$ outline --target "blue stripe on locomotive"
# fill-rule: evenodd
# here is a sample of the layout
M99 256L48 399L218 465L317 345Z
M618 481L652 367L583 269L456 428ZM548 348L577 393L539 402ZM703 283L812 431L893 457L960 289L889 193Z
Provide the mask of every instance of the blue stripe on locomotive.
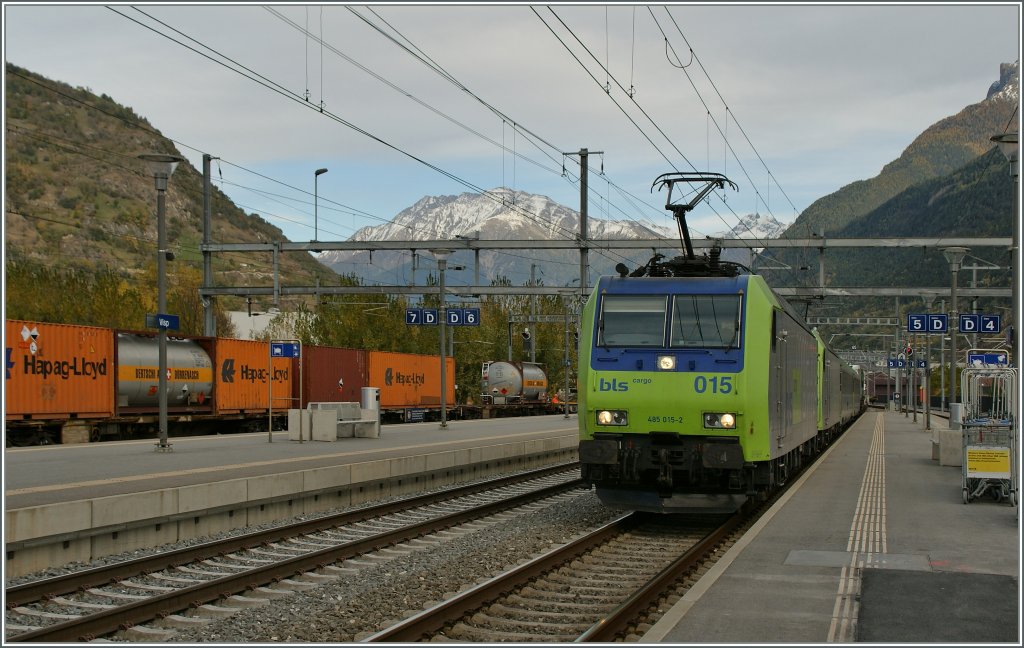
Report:
M697 349L658 347L602 347L595 344L591 352L590 368L601 371L655 371L658 356L676 355L676 372L741 372L744 366L743 344L748 319L744 316L740 317L740 333L733 347L727 350L722 348L705 348ZM690 278L648 277L640 279L605 276L600 278L596 290L599 295L717 295L746 294L750 274L734 277L702 277ZM600 323L600 317L594 316L593 340L599 340L598 327ZM745 314L746 302L745 297L740 311Z

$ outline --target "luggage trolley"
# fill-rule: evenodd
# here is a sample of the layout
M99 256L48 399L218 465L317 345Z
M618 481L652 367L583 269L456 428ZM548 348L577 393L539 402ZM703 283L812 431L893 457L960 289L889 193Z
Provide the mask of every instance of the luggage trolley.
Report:
M1016 506L1018 495L1016 475L1015 431L1016 415L1016 370L1008 368L979 367L975 366L963 370L961 386L964 406L963 437L962 497L965 504L987 493L997 501L1007 501Z

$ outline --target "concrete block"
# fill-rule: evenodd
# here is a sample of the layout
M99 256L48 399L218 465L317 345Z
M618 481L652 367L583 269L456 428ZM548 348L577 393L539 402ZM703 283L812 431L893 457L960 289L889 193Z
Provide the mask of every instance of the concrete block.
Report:
M91 537L91 547L92 557L96 558L144 548L151 548L166 544L177 542L178 538L178 525L172 521L164 523L155 524L96 535Z
M353 438L355 435L355 421L342 421L338 420L335 425L335 439Z
M379 438L380 434L380 426L378 421L366 419L354 422L353 425L355 438Z
M303 479L303 490L308 491L319 491L325 489L339 487L346 487L352 483L352 479L350 466L346 465L339 465L330 467L313 469L302 471Z
M155 491L147 491L122 495L103 497L91 500L93 509L92 513L93 527L101 527L172 515L178 512L177 489L162 489Z
M351 420L360 418L360 404L357 402L315 402L307 404L311 410L317 410L332 411L336 413L336 420Z
M185 513L204 510L228 505L243 505L248 499L248 479L236 479L211 483L183 486L179 488L178 503L179 513Z
M267 503L249 507L245 511L245 522L249 527L288 518L306 512L301 498L296 499Z
M303 509L301 513L308 514L313 514L328 510L347 507L351 505L351 496L349 487L346 486L337 490L319 494L311 497L304 498L302 502Z
M433 471L452 468L455 464L455 459L454 452L442 452L423 455L424 459L424 466L426 470Z
M939 430L939 461L941 466L962 466L963 456L963 449L962 432L959 428L954 430Z
M386 460L373 461L351 464L351 480L353 484L360 484L366 482L372 482L384 480L390 477L390 461Z
M9 578L22 576L38 571L75 562L86 563L91 562L91 543L88 537L69 541L66 547L61 543L43 545L12 550L8 549L4 572L5 577Z
M328 409L319 409L310 412L312 423L312 435L310 438L315 441L335 441L337 437L336 430L336 423L337 419L335 411Z
M288 428L289 440L296 441L300 441L300 432L302 435L301 439L306 440L311 439L311 431L310 410L288 409Z
M302 471L293 472L247 478L247 496L246 501L256 501L293 494L298 497L302 492L304 483Z
M210 535L229 531L246 526L247 522L247 515L243 512L228 511L226 512L208 515L201 515L194 518L190 517L178 522L180 536L186 538Z
M389 477L401 477L423 473L426 469L426 458L422 455L412 455L414 456L401 457L390 460L389 464Z
M83 500L79 501L44 505L6 511L4 528L5 542L12 542L84 530L92 527L92 507L90 502Z

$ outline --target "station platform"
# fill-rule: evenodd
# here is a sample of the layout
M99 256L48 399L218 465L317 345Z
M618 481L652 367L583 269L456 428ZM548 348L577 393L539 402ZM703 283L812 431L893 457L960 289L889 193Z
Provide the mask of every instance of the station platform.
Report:
M932 432L902 413L869 409L827 452L820 462L802 474L797 483L671 610L640 639L644 643L754 644L759 643L1008 643L1021 645L1020 552L1019 507L987 498L962 503L962 468L932 460ZM932 424L948 428L948 421L932 419Z
M145 547L151 547L394 496L401 496L493 475L574 461L578 449L577 417L549 416L448 422L444 429L436 422L382 426L379 438L342 438L331 442L289 440L288 432L219 435L169 438L170 451L158 450L155 439L6 449L4 455L4 531L7 575L14 576Z

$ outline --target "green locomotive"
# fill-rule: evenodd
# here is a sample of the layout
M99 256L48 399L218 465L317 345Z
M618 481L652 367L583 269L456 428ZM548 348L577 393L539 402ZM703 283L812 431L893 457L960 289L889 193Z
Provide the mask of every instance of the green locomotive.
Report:
M751 496L760 497L780 486L809 457L820 451L863 407L863 385L855 369L842 362L759 275L743 274L743 266L722 261L718 250L696 259L683 229L688 256L665 260L659 255L629 276L621 264L618 277L601 277L584 307L581 323L579 375L579 453L582 475L605 504L618 508L664 512L692 510L732 511Z

